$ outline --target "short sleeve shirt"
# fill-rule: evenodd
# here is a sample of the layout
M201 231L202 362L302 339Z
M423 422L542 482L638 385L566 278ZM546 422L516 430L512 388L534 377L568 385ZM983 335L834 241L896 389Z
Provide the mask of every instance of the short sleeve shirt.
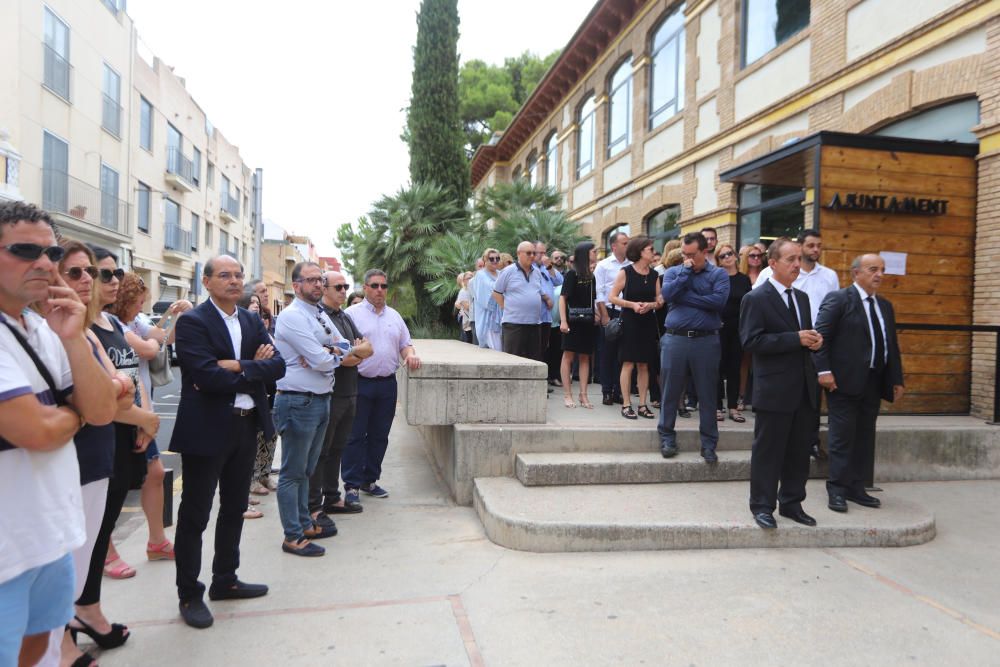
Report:
M76 451L71 440L55 450L44 452L26 450L15 446L3 439L0 426L0 468L5 478L0 491L0 584L31 569L55 561L84 543L85 528L80 487L80 477ZM5 323L0 325L0 402L32 394L45 406L58 403L45 380ZM39 315L26 310L23 315L25 326L5 315L0 315L3 321L17 328L45 365L62 396L72 392L72 378L68 359L60 340Z
M505 324L541 324L540 309L544 304L542 298L543 292L541 272L532 264L528 273L515 263L501 270L493 287L494 291L504 296L503 316L501 322Z

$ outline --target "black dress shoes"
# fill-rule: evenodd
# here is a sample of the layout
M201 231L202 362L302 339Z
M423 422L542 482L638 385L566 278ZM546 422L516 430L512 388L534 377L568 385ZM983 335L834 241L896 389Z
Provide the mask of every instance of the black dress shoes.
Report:
M846 500L843 495L830 495L828 503L828 508L833 511L843 513L848 511Z
M718 457L714 450L703 448L701 450L701 456L706 463L718 463Z
M768 512L758 512L754 514L754 520L760 528L769 530L777 528L777 524L772 513Z
M180 613L184 621L188 626L199 629L209 628L213 623L214 619L209 609L201 599L196 600L180 601L179 606Z
M259 597L266 595L269 589L267 585L247 583L237 580L234 584L228 587L218 586L214 584L209 587L209 598L214 601L218 600L235 599L247 599Z
M846 499L865 507L874 508L879 508L881 505L881 501L877 498L874 497L863 491L859 493L854 493L846 495Z
M675 446L661 446L661 454L663 458L671 458L677 455L679 449Z
M614 401L612 395L608 393L604 393L602 399L602 405L609 406L614 404Z
M779 514L784 517L792 520L800 524L808 526L816 526L816 520L805 512L800 506L796 508L779 508Z
M828 455L825 449L823 449L821 445L817 444L811 447L811 457L818 461L824 461L828 460Z

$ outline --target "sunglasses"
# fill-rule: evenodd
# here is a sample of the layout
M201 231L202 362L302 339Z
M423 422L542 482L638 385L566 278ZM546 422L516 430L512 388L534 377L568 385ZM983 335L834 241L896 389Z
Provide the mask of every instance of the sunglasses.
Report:
M85 267L71 267L63 273L72 280L77 281L81 279L83 274L85 273L93 279L97 278L99 274L99 270L93 266L89 266Z
M317 320L325 332L326 335L329 336L333 333L327 325L321 315L317 313Z
M11 254L19 259L27 261L36 261L43 253L47 256L49 260L55 263L59 262L65 255L65 249L57 245L47 247L35 244L27 243L15 243L0 247L6 250Z
M735 253L731 251L726 251L728 252L721 253L718 257L719 260L724 260L734 256Z
M340 291L349 291L349 285L345 283L346 284L328 285L324 286L332 288L335 290Z
M367 285L369 288L377 290L387 290L388 286L387 283L372 283Z
M750 253L752 254L748 254L748 258L753 259L760 259L762 258L762 254Z
M498 262L500 261L500 257L498 256L488 256L487 259L491 262Z
M106 269L100 269L100 278L103 283L110 283L114 277L120 281L121 281L126 273L121 267L114 270Z

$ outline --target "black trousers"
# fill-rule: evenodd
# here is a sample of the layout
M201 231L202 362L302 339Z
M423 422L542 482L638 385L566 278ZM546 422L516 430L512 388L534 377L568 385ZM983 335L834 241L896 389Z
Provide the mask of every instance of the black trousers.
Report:
M313 474L309 480L309 513L322 511L329 512L340 500L339 484L342 455L348 439L351 434L357 407L357 396L341 397L331 396L329 417L322 450Z
M558 327L549 327L550 331L550 335L548 349L546 355L546 362L548 366L548 375L549 379L561 379L562 340L562 333Z
M828 430L829 474L827 488L829 495L842 495L862 492L873 470L876 423L881 401L882 375L872 370L861 396L847 396L837 390L827 394L829 421Z
M535 324L523 324L503 323L501 330L501 336L502 350L507 353L534 360L539 360L539 345L540 341L539 326Z
M598 336L598 346L600 350L600 379L602 387L602 394L612 394L616 396L621 396L620 378L621 366L619 347L622 339L611 341L605 339L602 326ZM609 321L620 317L621 311L616 308L608 308Z
M547 364L548 352L552 328L550 323L542 323L538 325L539 343L537 360Z
M207 526L217 486L219 491L220 507L216 522L214 550L215 554L212 566L213 584L226 588L236 582L240 556L239 548L253 465L256 453L256 423L253 416L232 418L232 429L221 453L215 456L202 456L182 453L182 492L175 535L176 584L180 601L201 599L206 588L198 579L201 569L202 535Z
M810 433L815 421L815 409L807 402L803 400L794 412L777 412L754 410L755 414L751 462L750 505L751 512L773 512L776 506L791 508L798 506L805 498L810 462Z
M723 396L725 396L728 409L733 410L737 408L740 384L740 371L743 353L739 337L739 330L735 327L724 327L720 332L721 355L717 399L717 409L723 409Z

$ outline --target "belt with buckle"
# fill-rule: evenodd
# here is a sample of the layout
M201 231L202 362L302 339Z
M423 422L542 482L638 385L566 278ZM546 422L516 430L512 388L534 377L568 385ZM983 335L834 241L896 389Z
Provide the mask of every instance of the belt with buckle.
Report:
M248 417L254 415L256 408L252 408L246 409L233 407L232 414L237 417Z
M681 329L665 328L665 333L670 335L693 338L703 337L713 335L718 333L718 330L705 330Z
M307 391L287 390L277 390L276 393L278 395L297 395L313 397L320 397L320 398L329 396L330 392L320 393L316 393Z

